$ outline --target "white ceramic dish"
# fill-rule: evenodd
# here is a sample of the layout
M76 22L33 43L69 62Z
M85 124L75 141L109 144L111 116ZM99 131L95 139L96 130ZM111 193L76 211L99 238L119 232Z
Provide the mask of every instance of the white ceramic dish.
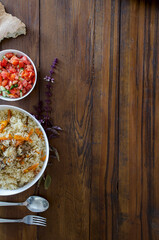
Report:
M35 75L35 81L32 88L23 96L18 98L12 98L4 97L0 95L0 99L7 101L17 101L22 99L28 96L33 90L36 84L37 80L37 71L35 65L31 59L26 54L21 51L13 49L6 49L8 50L4 50L0 51L0 60L1 60L3 56L7 53L14 53L18 56L26 56L28 58L32 65L34 69Z
M43 166L41 170L35 177L32 181L22 187L19 188L14 190L8 190L0 188L0 196L7 196L17 194L22 192L28 189L34 185L40 178L43 174L47 166L48 161L49 157L49 145L47 137L45 132L43 128L39 122L31 114L24 110L18 107L7 105L0 105L0 111L2 110L9 109L18 111L23 113L27 115L34 121L35 121L40 128L43 134L46 146L46 160L44 162Z

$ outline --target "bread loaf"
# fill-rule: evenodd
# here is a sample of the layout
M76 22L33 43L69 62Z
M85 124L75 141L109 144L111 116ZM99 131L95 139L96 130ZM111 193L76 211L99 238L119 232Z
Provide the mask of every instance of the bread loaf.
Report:
M25 35L26 33L26 27L24 23L19 19L17 17L13 16L12 15L5 12L5 9L1 2L0 3L0 42L5 38L11 38L9 37L15 38L20 35L23 34Z

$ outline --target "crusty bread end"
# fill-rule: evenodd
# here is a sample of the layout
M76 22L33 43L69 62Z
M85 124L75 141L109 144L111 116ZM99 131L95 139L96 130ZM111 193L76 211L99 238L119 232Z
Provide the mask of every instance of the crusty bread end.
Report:
M26 27L24 23L16 17L12 16L12 15L5 12L5 9L1 2L0 4L0 42L5 38L15 38L20 35L23 34L25 35L26 33Z

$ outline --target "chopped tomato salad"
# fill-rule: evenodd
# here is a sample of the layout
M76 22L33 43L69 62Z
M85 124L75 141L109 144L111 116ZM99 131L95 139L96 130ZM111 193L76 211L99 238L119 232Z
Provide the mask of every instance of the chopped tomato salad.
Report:
M1 61L0 62L0 95L4 97L13 98L19 98L23 96L31 90L35 81L35 74L34 69L31 63L27 58L26 56L20 56L20 57L13 53L8 53L3 56Z

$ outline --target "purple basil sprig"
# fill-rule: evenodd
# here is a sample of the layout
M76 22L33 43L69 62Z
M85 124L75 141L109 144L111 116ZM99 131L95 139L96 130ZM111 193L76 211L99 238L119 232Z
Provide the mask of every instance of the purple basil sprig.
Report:
M50 77L51 76L46 76L44 79L45 81L54 83L54 78Z
M46 87L45 95L46 97L44 102L40 101L38 105L34 107L36 114L35 112L34 117L36 117L45 130L48 137L49 139L59 136L59 131L63 130L60 127L56 126L54 126L53 121L51 117L52 105L52 98L51 100L52 94L52 83L54 83L54 79L53 77L54 71L58 62L58 60L56 57L51 66L51 68L49 72L50 74L50 76L45 76L44 79L47 83L45 87ZM51 178L48 174L46 177L41 177L37 185L36 192L38 192L39 187L42 180L43 178L45 182L44 183L45 189L49 189L48 188L51 182ZM50 157L53 158L57 158L58 162L59 160L59 155L57 149L50 145Z
M54 83L54 81L53 74L55 73L54 71L58 62L58 60L59 59L55 58L51 66L50 72L50 76L45 76L44 79L47 83L45 87L46 87L45 96L46 94L45 105L41 100L38 105L39 106L34 106L34 108L36 112L34 115L38 120L44 128L49 138L50 139L58 136L60 134L57 132L62 130L60 127L56 126L54 126L53 121L51 117L52 107L52 102L51 98L53 94L52 91L52 83Z
M44 80L48 82L54 83L54 78L51 76L54 74L54 70L56 67L57 62L58 64L58 60L56 57L51 66L50 72L49 70L50 73L50 76L46 76L45 75Z
M55 67L56 69L56 64L58 63L58 59L56 58L55 58L51 66L50 73L51 77L54 72Z

